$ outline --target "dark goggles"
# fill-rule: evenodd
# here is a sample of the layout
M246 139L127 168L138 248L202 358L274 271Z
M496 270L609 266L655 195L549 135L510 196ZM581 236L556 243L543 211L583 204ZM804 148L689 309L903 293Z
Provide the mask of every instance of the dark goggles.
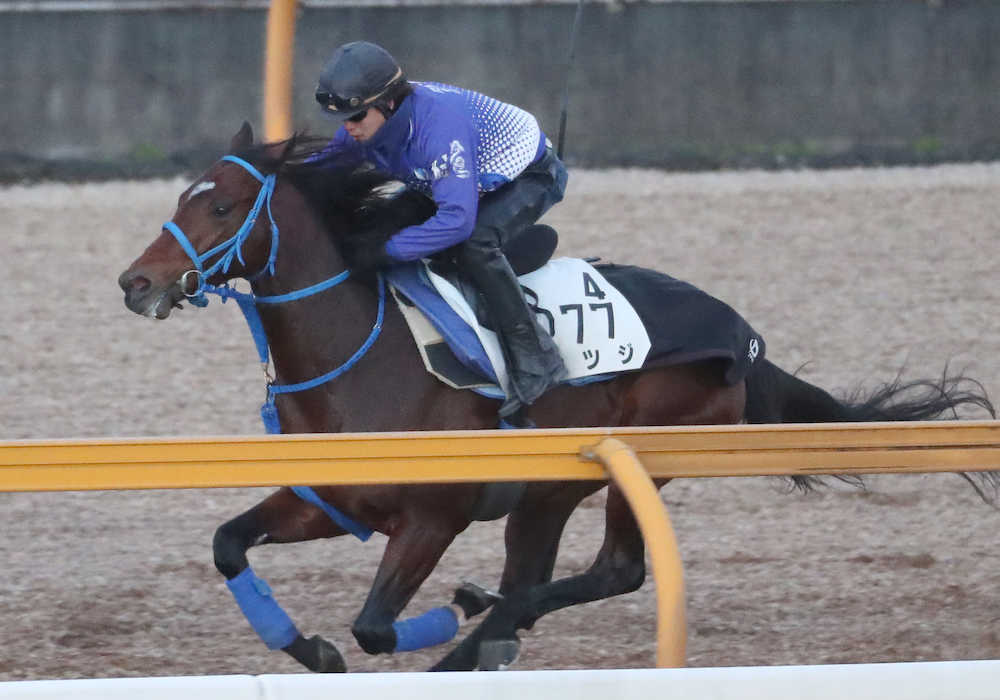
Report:
M358 108L364 101L359 97L354 97L346 99L325 90L317 90L315 94L316 101L325 109L336 112L343 112Z

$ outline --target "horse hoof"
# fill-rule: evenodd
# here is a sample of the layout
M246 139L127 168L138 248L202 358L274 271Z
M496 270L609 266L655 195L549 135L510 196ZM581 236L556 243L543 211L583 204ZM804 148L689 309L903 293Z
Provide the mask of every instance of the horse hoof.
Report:
M466 619L470 619L493 605L503 597L499 594L470 582L465 582L454 592L453 603L461 607L465 615Z
M291 644L282 649L298 661L309 670L318 673L343 673L347 670L345 661L335 646L317 634L307 639L300 636Z
M336 647L332 644L318 635L315 635L308 640L314 645L316 656L317 666L311 670L320 673L344 673L347 671L346 664L342 656Z
M514 639L492 640L482 642L479 646L479 655L478 670L485 671L500 671L507 670L515 661L519 655L520 641L515 637Z

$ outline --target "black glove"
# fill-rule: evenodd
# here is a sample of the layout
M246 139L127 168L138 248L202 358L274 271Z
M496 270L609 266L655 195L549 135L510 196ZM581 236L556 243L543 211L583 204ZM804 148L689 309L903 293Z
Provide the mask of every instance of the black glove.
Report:
M349 269L359 272L365 272L394 263L386 251L386 239L379 236L356 235L347 237L342 241L341 252Z

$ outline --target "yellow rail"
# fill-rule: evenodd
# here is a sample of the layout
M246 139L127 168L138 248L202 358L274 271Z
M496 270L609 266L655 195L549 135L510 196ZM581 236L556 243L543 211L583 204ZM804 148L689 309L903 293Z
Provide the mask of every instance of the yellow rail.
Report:
M958 421L952 422L809 424L770 426L600 428L510 431L463 431L231 437L50 440L0 442L0 491L91 490L236 487L285 485L411 483L505 480L557 480L607 479L602 468L581 458L580 453L610 436L629 444L652 477L699 477L809 474L965 471L1000 469L1000 421Z

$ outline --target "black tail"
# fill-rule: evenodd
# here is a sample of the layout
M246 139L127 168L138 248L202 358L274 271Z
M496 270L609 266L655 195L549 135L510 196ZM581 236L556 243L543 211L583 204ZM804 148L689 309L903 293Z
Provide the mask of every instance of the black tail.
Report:
M857 394L843 401L837 400L825 391L794 376L766 360L753 370L747 378L747 399L744 418L749 423L857 422L874 421L911 421L961 417L960 412L969 409L985 411L992 417L997 417L994 407L980 383L963 375L949 376L947 367L939 380L920 380L903 382L900 375L867 396ZM966 473L960 473L985 501L992 503L1000 487L1000 475L996 472L976 472L974 477ZM796 487L807 491L818 482L812 477L793 476L792 481ZM853 477L836 477L846 481L861 485L861 480Z

